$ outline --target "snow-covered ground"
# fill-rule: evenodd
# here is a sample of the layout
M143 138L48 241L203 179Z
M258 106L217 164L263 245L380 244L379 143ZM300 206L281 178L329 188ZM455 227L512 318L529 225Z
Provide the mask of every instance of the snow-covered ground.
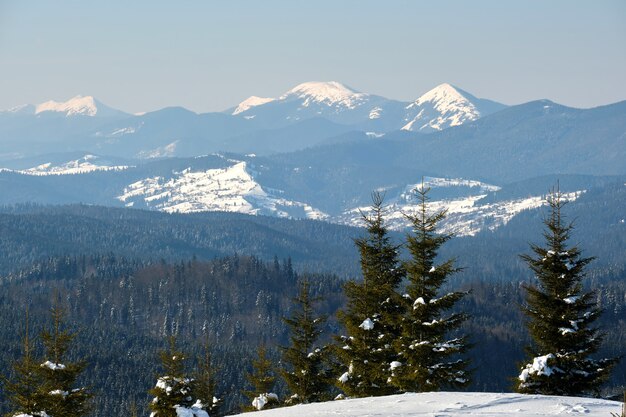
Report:
M130 166L114 165L109 165L105 162L102 162L98 156L87 154L81 158L61 164L45 163L28 169L20 170L0 169L0 171L14 172L26 175L36 176L59 175L86 174L96 171L120 171L128 169Z
M525 210L535 209L547 204L545 198L541 196L533 196L490 203L485 203L481 201L488 194L479 194L457 198L441 200L432 200L427 203L427 210L432 213L442 210L447 210L447 215L439 229L442 233L453 233L458 236L473 236L485 229L494 230L506 224L515 216ZM402 193L399 198L395 199L385 206L385 212L384 216L386 223L390 229L399 231L406 230L411 224L405 215L417 215L420 211L420 204L414 198L406 199L407 193ZM340 216L332 220L338 223L355 226L363 226L362 213L369 213L372 208L365 206L347 210ZM563 199L574 202L585 190L564 194ZM476 182L481 191L496 191L498 187ZM462 183L458 185L468 185Z
M324 220L334 223L360 227L364 225L361 214L370 212L370 206L351 207L340 213L325 213L316 206L316 201L299 201L289 197L290 191L269 188L257 181L257 172L245 161L229 159L230 167L198 170L190 167L167 176L156 176L144 178L127 185L115 198L129 207L144 207L159 211L185 213L211 211L237 212L246 214ZM432 200L427 203L428 210L432 212L447 209L447 216L441 224L439 230L444 233L453 233L459 236L472 236L483 230L494 230L506 224L515 216L525 210L535 209L547 204L543 196L530 196L490 202L484 199L490 193L500 191L498 186L469 179L424 177L423 185L434 189L449 189L451 197ZM87 174L97 171L123 171L133 167L113 163L94 155L87 154L78 159L64 163L46 163L26 169L17 170L0 168L0 172L11 172L33 176ZM404 186L396 196L386 201L384 215L388 228L398 231L405 231L411 225L406 216L420 212L420 205L415 192L422 184L411 183ZM156 149L150 154L144 154L145 158L160 157L173 153L178 140L164 147ZM576 200L585 190L564 194L566 200Z
M295 217L315 219L325 219L327 215L307 204L282 198L274 195L255 181L253 173L247 166L246 162L232 161L236 164L226 168L195 171L189 169L174 173L172 178L154 177L141 180L131 184L117 198L130 208L140 201L149 207L160 211L186 213L209 211L225 211L249 214L263 214L281 217Z
M286 417L410 417L417 416L440 417L465 417L469 416L490 417L568 416L611 417L611 413L620 414L622 403L618 402L589 398L545 396L516 394L443 392L430 393L407 394L344 400L288 407L243 414L241 416Z

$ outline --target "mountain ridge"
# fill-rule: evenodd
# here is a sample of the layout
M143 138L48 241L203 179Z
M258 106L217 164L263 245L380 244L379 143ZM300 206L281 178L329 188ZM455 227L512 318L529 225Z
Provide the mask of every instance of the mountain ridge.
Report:
M507 106L490 100L480 99L465 91L446 83L438 85L411 102L404 102L362 92L335 81L314 81L299 84L277 98L264 98L252 96L225 112L249 119L259 118L272 120L275 125L288 120L300 120L320 115L338 123L366 125L371 129L387 131L401 129L413 131L430 132L441 130L451 126L456 126L502 109Z
M92 96L77 95L67 100L59 102L54 100L50 100L37 104L26 104L17 106L7 110L2 111L2 113L25 115L60 114L66 117L84 116L89 117L117 117L130 116L129 114L117 109L107 106Z

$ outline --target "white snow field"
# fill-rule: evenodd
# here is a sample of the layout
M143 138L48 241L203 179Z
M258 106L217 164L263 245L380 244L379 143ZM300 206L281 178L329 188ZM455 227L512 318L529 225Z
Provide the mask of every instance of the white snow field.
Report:
M431 393L412 393L382 397L374 397L333 401L323 403L307 404L243 414L240 416L285 417L409 417L417 416L440 417L463 417L467 416L496 417L568 416L611 417L611 413L621 414L622 403L618 402L591 398L565 397L500 393L436 392Z

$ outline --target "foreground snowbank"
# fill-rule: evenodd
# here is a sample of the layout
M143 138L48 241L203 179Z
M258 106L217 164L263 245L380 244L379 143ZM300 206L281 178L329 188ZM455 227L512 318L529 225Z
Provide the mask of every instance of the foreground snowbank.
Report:
M516 417L561 415L565 416L610 417L612 413L621 413L621 403L619 402L588 398L545 396L536 395L452 392L437 392L433 393L406 394L381 397L374 397L295 406L252 413L246 413L245 416L282 417L358 417L407 417L418 416L465 417L470 416L493 417Z

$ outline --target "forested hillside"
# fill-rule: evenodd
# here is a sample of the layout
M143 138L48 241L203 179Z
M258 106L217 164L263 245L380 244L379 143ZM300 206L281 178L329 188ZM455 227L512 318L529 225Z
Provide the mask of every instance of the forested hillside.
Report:
M291 220L261 216L252 216L233 213L201 213L185 215L81 205L54 206L21 205L0 209L0 275L44 259L49 256L111 253L128 257L156 261L162 259L173 261L195 257L206 260L236 254L254 255L266 260L291 257L294 264L311 271L330 271L343 276L357 274L357 255L352 246L352 239L359 235L359 229L310 220Z
M21 347L18 337L24 318L25 307L29 305L31 336L35 336L50 320L48 312L53 293L60 293L68 309L68 320L79 333L71 353L71 358L86 358L89 364L81 382L92 387L96 395L94 417L128 414L132 401L144 410L149 399L146 391L153 386L158 366L157 351L165 347L167 335L177 335L180 345L192 358L200 353L206 339L211 344L219 383L218 393L224 400L223 411L236 410L243 400L238 393L245 385L244 378L259 343L268 345L271 359L278 361L276 346L287 344L286 328L280 318L289 314L297 287L296 281L307 274L298 274L286 259L264 262L252 257L234 256L208 261L189 259L172 263L139 261L110 255L52 258L16 273L5 275L0 286L0 349L6 353L1 359L0 368L7 370L11 360L20 356ZM523 299L519 281L491 283L478 279L465 279L462 284L453 280L449 286L473 292L457 307L471 316L462 329L476 346L468 353L474 373L470 390L507 391L511 389L511 378L520 373L517 364L523 357L522 347L527 341L520 311L515 307ZM626 334L626 286L622 275L604 271L594 271L588 284L597 290L597 299L605 310L600 325L609 330L603 354L616 355L622 353ZM342 281L333 275L308 275L313 295L323 298L318 310L331 315L322 335L327 342L339 329L333 315L343 303ZM609 387L626 385L626 365L622 364L614 371Z
M216 212L188 214L170 214L139 210L80 205L56 206L20 205L0 208L0 274L26 267L49 256L102 254L111 253L137 259L178 261L196 256L200 261L237 254L253 255L265 260L272 260L275 255L282 259L290 257L297 269L312 272L334 273L343 278L359 276L358 255L352 240L363 234L362 229L309 220L299 220ZM545 209L524 210L499 229L483 231L475 236L457 237L442 248L442 256L454 256L465 269L459 276L460 280L480 278L490 281L513 281L527 279L530 275L517 255L528 250L528 243L540 240ZM626 215L623 208L626 204L626 187L619 183L592 186L575 201L566 205L566 214L575 224L572 240L580 243L584 252L598 258L590 267L610 269L615 274L626 269ZM554 184L558 178L551 177L529 184L516 185L516 193L548 192L549 184ZM394 240L400 243L404 233L391 233ZM484 198L494 200L502 197L497 191Z

